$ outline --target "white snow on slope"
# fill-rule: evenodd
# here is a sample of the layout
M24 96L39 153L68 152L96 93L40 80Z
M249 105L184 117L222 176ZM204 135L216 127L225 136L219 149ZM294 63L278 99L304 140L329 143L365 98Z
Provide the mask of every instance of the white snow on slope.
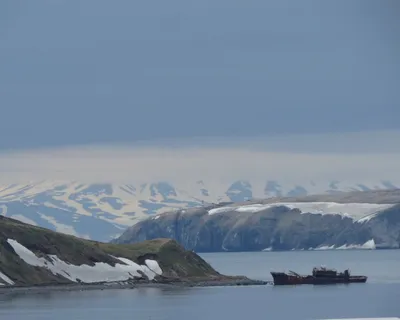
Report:
M0 278L9 285L14 285L14 283L10 278L0 271ZM5 285L2 283L0 283L0 285Z
M321 250L349 250L353 249L360 250L374 250L376 249L376 245L374 239L367 240L364 244L360 245L355 244L345 245L337 247L335 245L329 246L323 246L313 249L314 250L320 251Z
M72 226L70 226L57 222L57 220L55 218L47 216L46 215L39 212L38 211L38 215L44 220L48 222L54 226L55 227L55 231L72 235L76 236L80 236L75 230Z
M128 259L118 257L117 259L126 264L115 264L114 267L108 264L101 262L95 263L95 266L91 266L83 264L78 266L67 263L61 260L55 255L48 255L51 261L38 257L31 251L13 239L7 239L8 243L12 246L17 255L29 265L43 267L49 269L53 274L62 276L72 281L77 282L79 280L85 283L102 282L127 281L135 276L140 277L142 271L151 281L158 274L163 273L157 262L153 260L146 260L146 266L136 264L136 263ZM148 265L152 266L152 270L149 269Z
M377 212L373 212L373 213L363 217L364 218L362 218L356 221L359 223L364 223L369 221L377 216L378 216L380 211L375 211Z
M218 207L220 208L215 208L208 211L209 216L210 215L222 213L226 212L233 211L236 209L237 209L241 207Z
M36 226L37 226L37 223L30 219L20 214L17 214L13 215L9 216L9 217L22 222L25 223L30 224Z
M187 208L189 202L194 202L201 206L203 200L206 203L216 203L222 201L230 201L227 191L236 180L222 181L218 179L203 182L195 181L178 182L171 181L167 183L177 194L168 194L168 200L174 201L165 201L162 192L162 188L158 189L156 181L150 181L146 184L133 183L128 185L111 183L107 184L111 189L111 194L107 194L106 190L89 191L95 185L73 181L42 181L0 186L0 210L5 216L7 208L1 206L11 201L20 201L26 204L30 203L43 205L50 208L72 211L76 210L76 214L92 217L93 213L83 204L82 199L93 202L92 209L108 213L115 217L110 219L106 216L101 218L107 221L129 226L148 216L145 202L160 205L152 210L155 215L173 209ZM308 194L317 194L324 193L328 190L352 191L359 190L361 185L371 189L388 189L382 182L361 181L355 182L345 181L335 182L333 187L331 181L277 181L279 194L271 189L265 190L267 178L261 178L249 180L249 189L253 198L263 198L288 194L298 187L306 190ZM113 199L122 208L115 208L105 201L107 197ZM240 190L231 190L229 194L237 194ZM126 215L132 212L136 215ZM206 190L206 195L201 191ZM56 202L50 202L50 198Z
M312 250L320 251L331 250L335 250L335 245L330 245L332 246L321 246L314 249Z
M360 245L353 245L355 244L349 245L344 245L337 248L335 249L340 250L358 249L371 250L377 249L376 248L376 247L374 239L373 239L366 241L364 244Z
M171 186L177 194L170 194L165 202L161 190L157 190L157 184L149 183L142 186L138 184L134 185L111 184L107 184L111 189L111 195L107 191L98 189L94 192L90 191L94 184L84 184L73 181L44 181L42 182L34 182L23 184L8 185L0 186L0 210L1 214L6 215L7 211L7 207L2 205L12 201L18 201L22 202L26 205L42 205L49 208L54 208L89 217L93 217L93 209L98 212L94 215L98 218L111 223L116 223L129 226L143 219L148 217L147 208L155 205L152 213L157 214L176 209L186 208L189 202L201 205L201 201L218 201L219 195L225 192L229 185L222 185L226 189L216 190L215 195L206 196L201 194L201 187L194 183L176 186ZM110 198L121 207L117 208L112 206L104 199ZM90 209L84 204L91 201ZM109 215L102 215L101 212L107 213ZM45 193L45 200L42 198ZM225 195L225 200L229 200ZM55 202L50 202L50 198ZM126 213L135 213L134 215Z
M367 189L389 189L393 184L376 181L306 181L278 180L267 186L268 177L260 177L244 181L227 180L216 177L210 180L166 181L150 181L146 183L133 182L129 184L111 183L102 183L94 184L76 181L32 181L16 184L0 185L0 215L16 218L21 221L44 227L50 227L52 230L100 241L107 241L120 235L126 227L129 227L151 216L158 220L159 215L167 211L183 209L194 206L202 206L222 202L237 202L249 197L253 199L262 199L272 196L293 196L297 192L311 194L319 194L337 191L351 191ZM232 210L255 212L262 209L264 205L257 205L237 207L231 205L234 209L227 207L212 209L211 213L222 212ZM367 221L366 215L353 215ZM328 213L326 207L322 213ZM396 185L400 184L395 181L391 181Z
M145 262L148 268L154 272L155 273L159 275L163 274L162 273L162 271L158 263L154 260L146 259Z
M0 215L2 215L6 216L7 214L7 206L5 205L0 205Z
M322 214L336 214L352 218L357 220L366 217L393 206L393 204L381 204L359 203L346 203L324 202L280 202L282 203L262 204L254 204L235 207L231 206L212 209L207 212L211 215L231 211L254 213L270 208L278 206L285 206L291 209L300 209L301 213Z

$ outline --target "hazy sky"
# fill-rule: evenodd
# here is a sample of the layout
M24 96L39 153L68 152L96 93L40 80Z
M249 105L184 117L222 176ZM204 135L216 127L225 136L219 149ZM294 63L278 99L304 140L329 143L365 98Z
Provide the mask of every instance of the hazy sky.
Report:
M317 145L329 151L329 143L322 134L342 135L348 131L380 134L395 133L383 139L385 152L400 149L394 141L400 126L400 4L398 0L277 1L254 0L169 0L138 1L126 0L37 0L33 1L5 0L0 2L0 150L5 156L21 149L32 149L90 144L108 145L141 141L163 144L191 144L194 138L210 142L219 140L222 146L236 140L261 141L277 136L273 148L307 152ZM354 145L370 152L366 138L361 137ZM301 150L304 141L301 133L311 139L306 150ZM283 148L278 137L288 134L290 138ZM347 142L347 148L336 152L353 150ZM375 147L383 148L380 141ZM341 143L331 147L341 148Z
M149 139L201 136L241 136L301 133L335 132L399 128L400 108L400 5L398 1L326 1L204 0L139 1L123 0L41 0L31 1L7 0L0 3L0 89L1 105L0 148L51 146L91 142L116 142Z
M268 180L276 180L281 183L295 185L313 181L319 184L337 180L344 182L368 184L372 187L382 181L390 181L400 187L400 173L398 169L400 161L400 153L389 153L383 152L368 154L271 152L237 147L213 148L208 147L187 149L149 148L132 149L124 147L110 147L89 147L43 150L0 155L0 174L2 183L11 183L44 180L75 180L83 182L107 182L140 184L144 182L169 181L185 187L188 182L192 184L199 180L205 181L209 187L242 179L261 184L263 188Z

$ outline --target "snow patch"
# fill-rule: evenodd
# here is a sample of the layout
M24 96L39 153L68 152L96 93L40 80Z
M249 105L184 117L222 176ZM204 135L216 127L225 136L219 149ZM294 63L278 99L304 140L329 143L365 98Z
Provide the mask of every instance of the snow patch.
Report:
M364 244L360 245L350 244L352 245L345 245L335 248L338 250L344 250L355 249L372 250L376 249L376 245L374 239L373 239L366 241Z
M157 205L158 209L153 210L156 216L167 211L182 209L194 205L203 207L212 203L225 202L232 200L225 194L235 180L229 179L222 181L213 179L199 183L197 180L180 181L172 180L167 181L175 190L178 195L172 195L165 199L158 194L153 197L151 193L150 186L158 181L150 181L146 184L122 184L109 182L110 192L100 193L87 193L87 189L94 186L88 182L63 180L29 181L20 184L0 185L0 214L6 215L19 214L31 219L31 212L35 214L43 206L47 208L61 210L74 216L84 216L105 221L114 228L120 226L131 226L149 217L145 203L149 201ZM370 189L388 189L388 183L369 181L328 181L283 180L275 181L276 187L266 188L266 183L270 177L259 176L255 179L248 180L251 186L253 199L261 199L271 196L286 196L295 189L299 187L306 189L307 194L321 194L330 191L348 191L361 190L361 185ZM210 210L210 214L234 210L254 212L277 204L266 204L267 207L260 205L222 207ZM24 205L35 204L25 212L10 212L9 201L18 201ZM103 197L111 197L123 207L112 207L108 201L104 201ZM53 210L41 211L59 221L57 211ZM375 213L371 211L363 215L357 214L355 220L366 218L358 222L367 221L366 215ZM76 222L82 226L84 234L90 233L87 225L83 221ZM347 214L352 216L352 212L344 211L343 217ZM109 239L112 235L104 235L104 241ZM391 184L400 185L397 181L391 181ZM75 223L70 222L71 228L75 228ZM325 209L320 213L329 213ZM206 194L202 189L207 189ZM41 222L37 223L42 226Z
M68 210L62 207L57 206L52 203L48 202L44 202L43 205L44 206L50 208L61 210L68 212L69 212Z
M48 222L54 226L57 232L77 236L82 236L78 234L72 226L67 225L60 223L53 217L48 216L38 212L39 216L44 220Z
M234 207L232 206L212 209L208 211L209 215L230 211L254 213L257 212L274 207L280 206L284 206L290 209L299 209L301 213L322 214L334 214L355 219L359 222L364 219L372 215L375 215L381 211L393 206L393 204L381 204L359 203L346 203L324 202L278 202L280 203L264 204L254 204Z
M356 221L359 223L363 223L367 222L376 217L379 213L379 211L377 212L375 212L362 218Z
M370 239L363 244L362 245L356 244L344 245L337 247L335 245L329 246L323 246L313 249L314 248L310 248L310 250L314 250L318 251L323 250L349 250L353 249L362 250L372 250L376 249L376 245L374 239Z
M32 225L37 226L37 223L34 221L24 216L19 214L17 214L13 215L9 216L9 217L22 222L25 223Z
M10 278L0 271L0 278L5 282L10 285L14 285L14 283ZM1 283L0 283L0 285L5 285Z
M335 245L331 245L333 246L323 246L313 249L319 251L319 250L323 251L321 250L333 250L335 249Z
M146 260L146 266L139 265L128 259L120 257L116 258L124 264L116 263L114 267L108 264L101 262L96 262L94 266L91 266L83 264L78 266L67 263L58 258L56 255L48 255L51 261L49 261L44 258L38 257L31 251L13 239L7 239L8 243L12 246L17 255L28 264L32 266L37 266L46 268L56 275L60 275L74 282L78 282L79 280L85 283L102 282L127 281L135 276L140 277L142 271L151 281L158 274L162 274L162 271L156 260ZM148 266L152 266L152 271Z
M158 275L162 275L162 271L158 263L154 260L147 259L146 258L145 263L150 270L154 272L154 273Z
M0 215L6 216L7 214L7 206L5 205L0 205Z
M376 249L376 247L374 239L372 239L365 242L365 243L361 245L357 244L344 245L337 247L335 245L327 246L322 246L315 248L311 247L305 250L311 251L315 251L334 250L352 250L350 249L359 250L372 250ZM263 251L272 251L274 250L270 247L268 248L261 250ZM294 248L290 250L293 251L304 251L305 249L296 249Z
M208 214L211 215L225 212L232 211L238 208L236 207L218 207L220 208L215 208L208 211Z
M247 212L252 213L261 211L269 208L275 206L270 204L267 205L257 204L253 204L251 205L247 205L238 207L235 211L240 212Z

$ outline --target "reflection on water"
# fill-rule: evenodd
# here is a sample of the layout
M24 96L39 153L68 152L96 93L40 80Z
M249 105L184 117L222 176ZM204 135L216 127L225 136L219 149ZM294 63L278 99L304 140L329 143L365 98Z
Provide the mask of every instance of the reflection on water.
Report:
M45 291L29 292L21 290L21 291L0 292L0 303L8 302L17 300L24 301L33 301L37 302L41 300L59 300L61 296L64 301L75 300L77 296L86 301L93 299L97 300L104 297L108 298L111 294L114 298L125 297L128 291L130 296L133 298L156 298L161 296L164 297L170 295L177 297L187 295L194 288L182 287L167 288L147 287L137 287L139 288L119 289L91 290L81 290Z

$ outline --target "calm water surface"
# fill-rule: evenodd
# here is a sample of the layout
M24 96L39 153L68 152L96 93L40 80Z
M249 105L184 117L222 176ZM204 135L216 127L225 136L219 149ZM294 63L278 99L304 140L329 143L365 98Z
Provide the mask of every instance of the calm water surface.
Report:
M268 319L319 319L353 317L378 317L400 316L400 250L390 251L339 251L263 253L231 253L203 254L202 256L222 273L248 276L257 279L271 279L269 272L275 270L291 270L308 274L314 266L323 264L340 269L350 268L353 274L364 274L370 276L366 284L322 286L275 287L271 286L253 287L234 287L167 289L145 288L130 290L115 290L72 292L54 292L35 294L0 295L0 320L20 320L45 319L59 320L92 319L101 320L118 318L123 319L167 320L226 319L230 320L251 318Z

